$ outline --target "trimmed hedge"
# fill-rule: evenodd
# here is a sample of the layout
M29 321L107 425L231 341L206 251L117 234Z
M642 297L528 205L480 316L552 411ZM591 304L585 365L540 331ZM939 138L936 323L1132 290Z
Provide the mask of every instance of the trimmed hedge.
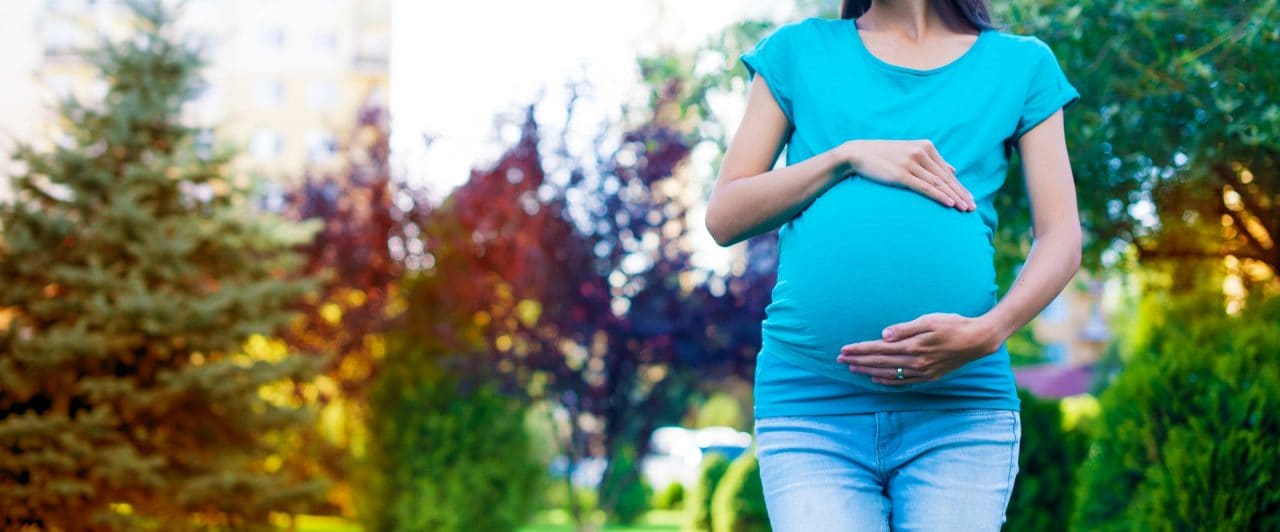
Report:
M601 481L599 497L599 501L612 501L612 506L609 510L609 518L611 522L623 524L633 524L649 509L648 502L652 496L652 490L638 470L634 446L623 444L614 454L613 463L608 469L608 475Z
M712 452L703 456L700 467L698 479L686 498L686 510L688 518L684 530L703 531L711 531L712 496L717 485L730 466L730 461L724 453Z
M753 446L733 461L715 488L712 503L712 523L714 532L766 532L770 530L770 526L764 499L759 467Z
M1078 530L1280 530L1280 456L1276 444L1280 439L1280 298L1250 301L1240 317L1226 316L1221 310L1220 296L1172 300L1159 305L1165 309L1136 348L1121 375L1101 394L1102 414L1094 428L1097 432L1082 470L1072 524Z
M371 389L368 454L357 470L363 524L367 530L402 531L515 530L533 515L546 481L545 469L535 455L525 426L522 402L499 393L488 383L465 389L457 379L416 358L389 352L386 364Z
M657 509L677 509L682 506L685 493L684 486L680 481L675 481L670 483L667 487L655 495L652 506Z
M1019 455L1019 471L1010 500L1004 530L1057 531L1066 530L1074 504L1074 486L1079 468L1088 446L1088 436L1081 430L1064 430L1061 401L1036 397L1026 390L1019 387L1018 394L1021 400L1022 440Z

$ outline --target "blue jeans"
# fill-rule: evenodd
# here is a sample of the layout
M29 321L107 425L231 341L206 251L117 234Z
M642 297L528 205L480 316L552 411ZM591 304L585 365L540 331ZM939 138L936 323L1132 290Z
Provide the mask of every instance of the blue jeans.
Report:
M768 417L756 419L754 433L764 495L772 530L779 532L859 531L998 531L1002 526L1017 472L1021 435L1020 412L1000 409L954 409L950 410L895 411L855 414Z

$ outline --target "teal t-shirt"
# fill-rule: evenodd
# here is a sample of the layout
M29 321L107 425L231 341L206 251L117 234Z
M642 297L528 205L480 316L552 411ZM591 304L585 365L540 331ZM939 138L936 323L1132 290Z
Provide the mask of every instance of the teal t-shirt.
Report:
M836 360L842 345L879 338L882 328L934 312L950 312L973 317L987 312L997 301L993 238L998 221L993 199L1004 182L1015 139L1060 109L1074 104L1080 97L1063 73L1052 50L1038 37L985 29L965 53L942 67L920 70L886 62L866 50L853 20L813 17L779 26L740 57L750 76L761 74L790 123L786 148L786 165L796 164L851 139L930 139L978 203L975 212L959 211L911 189L885 185L852 172L825 191L779 228L777 278L762 326L762 347L756 366L755 417L926 409L985 408L1021 410L1006 345L932 382L903 385L876 385L866 374L854 374Z

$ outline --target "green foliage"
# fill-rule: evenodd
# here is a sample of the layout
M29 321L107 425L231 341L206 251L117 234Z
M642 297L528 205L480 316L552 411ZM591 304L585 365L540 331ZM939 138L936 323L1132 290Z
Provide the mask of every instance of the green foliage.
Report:
M1037 398L1025 389L1019 388L1018 393L1021 400L1022 438L1019 457L1019 471L1007 512L1008 519L1004 529L1017 531L1024 530L1044 531L1065 530L1073 505L1075 474L1084 458L1089 436L1082 430L1088 422L1078 424L1075 430L1065 430L1060 400Z
M568 479L560 478L550 479L548 484L542 492L542 496L539 502L540 508L545 510L552 509L573 512L569 499L570 489ZM574 486L572 490L577 511L581 514L590 513L597 508L598 493L594 488Z
M1073 525L1081 530L1280 530L1280 457L1274 448L1280 431L1280 326L1280 298L1252 298L1238 317L1223 314L1219 296L1208 294L1167 300L1164 313L1132 353L1124 371L1101 395L1102 413L1094 428L1097 432L1080 474Z
M558 427L553 415L554 404L546 400L532 401L526 412L526 431L530 437L530 445L534 456L544 467L548 467L560 451L559 444Z
M671 483L664 489L656 494L652 505L656 509L678 509L682 506L685 492L683 483L676 481Z
M652 496L652 489L640 474L634 447L629 444L625 444L615 451L607 474L601 481L599 499L605 501L612 501L610 516L611 521L623 524L634 524L648 509L648 502Z
M270 512L301 512L322 498L327 482L281 474L281 458L272 453L293 430L309 425L313 412L291 404L293 384L313 377L323 360L295 355L268 339L295 315L291 309L316 287L315 280L298 276L302 259L290 249L310 238L315 226L290 223L250 208L248 179L227 174L231 153L202 143L198 130L181 122L181 107L200 85L201 58L186 36L174 33L174 14L151 2L131 2L137 32L118 42L104 42L89 55L107 89L101 101L64 100L60 105L59 127L67 133L48 152L23 143L14 154L23 172L12 177L13 200L0 206L0 507L5 509L6 530L24 522L42 530L187 530L198 522L247 529L268 529Z
M1036 339L1032 327L1026 326L1020 328L1006 340L1006 348L1010 356L1012 366L1016 366L1041 363L1045 361L1043 343Z
M712 505L712 520L714 532L749 532L770 530L758 463L753 446L734 460L714 490Z
M711 395L699 409L697 413L695 428L704 428L714 426L727 426L742 430L747 429L747 420L741 403L737 398L730 394L722 392L718 392Z
M370 391L369 447L359 471L361 519L369 530L402 531L514 530L534 513L546 482L545 469L535 455L525 425L525 409L518 400L498 393L490 383L473 383L440 370L433 362L425 361L402 341L391 341L385 363Z
M1280 187L1276 154L1280 149L1280 69L1272 68L1280 51L1280 4L1275 0L1248 2L1114 0L1015 0L992 3L995 18L1008 22L1014 32L1035 35L1050 45L1081 96L1080 103L1065 113L1067 140L1077 185L1082 225L1086 228L1084 268L1093 269L1116 238L1136 244L1143 262L1153 259L1248 258L1269 264L1273 273L1280 270L1280 258L1263 235L1280 236L1280 203L1270 199ZM1023 180L1015 178L1013 165L1006 200L1000 205L1001 239L1025 238L1030 216ZM1159 226L1144 223L1131 209L1152 201ZM1227 184L1237 193L1230 209L1223 209ZM1223 216L1233 220L1224 232Z
M730 467L731 462L723 453L714 452L703 455L697 480L686 499L686 510L688 518L685 528L690 530L707 531L712 530L712 497L717 485Z

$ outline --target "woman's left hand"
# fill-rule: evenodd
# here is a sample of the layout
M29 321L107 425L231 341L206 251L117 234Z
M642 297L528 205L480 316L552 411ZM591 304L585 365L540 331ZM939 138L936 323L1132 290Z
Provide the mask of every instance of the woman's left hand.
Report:
M1003 341L999 329L989 316L968 317L953 313L929 313L911 321L892 325L883 331L883 339L859 342L843 346L836 361L849 365L850 372L870 374L874 382L891 385L934 381L968 362L997 351ZM904 379L897 379L897 368L902 368Z

